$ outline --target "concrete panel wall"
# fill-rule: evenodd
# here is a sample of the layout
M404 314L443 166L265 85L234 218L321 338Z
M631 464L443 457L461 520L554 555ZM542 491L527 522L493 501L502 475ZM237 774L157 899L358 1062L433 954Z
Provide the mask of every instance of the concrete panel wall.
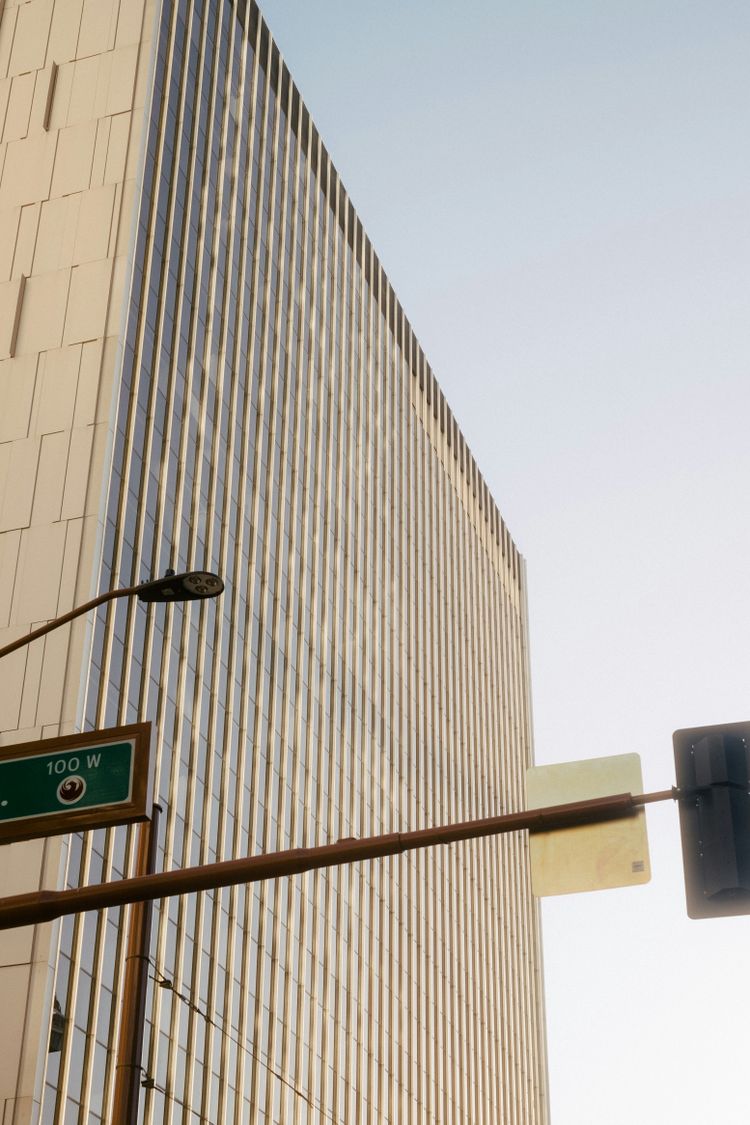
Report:
M0 645L93 596L115 382L120 354L120 331L149 82L156 1L147 0L0 0ZM36 1120L45 1064L52 991L56 929L48 926L0 933L0 984L5 1002L0 1042L0 1123L18 1125ZM4 658L0 682L0 745L70 732L76 728L85 620ZM0 896L59 884L64 871L64 841L54 840L0 848Z

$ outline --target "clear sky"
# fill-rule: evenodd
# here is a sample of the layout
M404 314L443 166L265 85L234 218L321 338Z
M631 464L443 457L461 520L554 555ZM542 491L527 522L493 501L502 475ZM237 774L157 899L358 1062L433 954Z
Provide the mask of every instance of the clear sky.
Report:
M743 0L500 0L260 0L262 10L528 566L536 752L539 764L634 751L641 754L646 788L663 789L674 783L671 735L679 727L750 719L750 4ZM649 886L544 900L543 920L553 1125L747 1125L750 917L696 922L686 918L676 808L669 803L647 813L653 878Z

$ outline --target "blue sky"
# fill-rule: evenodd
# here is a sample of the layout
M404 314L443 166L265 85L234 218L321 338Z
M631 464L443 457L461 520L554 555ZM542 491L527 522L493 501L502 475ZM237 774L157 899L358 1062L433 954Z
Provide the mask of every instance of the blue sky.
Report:
M375 6L356 0L261 0L264 13L334 161L528 565L537 761L541 763L640 752L647 789L673 784L671 732L683 726L750 719L750 519L748 515L750 384L750 7L745 0L602 0L384 1ZM692 922L685 915L676 808L659 805L648 812L653 880L647 887L546 900L543 907L553 1125L745 1123L749 990L744 964L750 918Z

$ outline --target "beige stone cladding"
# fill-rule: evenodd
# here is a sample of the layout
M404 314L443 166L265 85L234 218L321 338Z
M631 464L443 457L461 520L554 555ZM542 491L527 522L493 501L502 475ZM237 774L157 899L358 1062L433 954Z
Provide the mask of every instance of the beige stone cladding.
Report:
M0 0L0 645L92 596L102 500L111 436L112 390L117 370L138 173L150 76L155 3L145 0ZM0 1122L16 1125L36 1120L46 1052L38 1050L48 1033L55 928L47 926L0 934L0 990L4 998L0 1058ZM0 745L72 731L75 727L87 622L81 621L5 658L0 679ZM58 884L64 859L58 840L5 846L0 857L0 895Z

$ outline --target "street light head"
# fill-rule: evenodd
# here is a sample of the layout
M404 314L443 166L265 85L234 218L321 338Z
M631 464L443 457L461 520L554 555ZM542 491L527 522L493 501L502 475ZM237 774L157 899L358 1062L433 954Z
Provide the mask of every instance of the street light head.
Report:
M209 572L189 572L181 576L183 588L185 592L184 597L197 599L215 597L222 593L224 589L224 581L218 576Z
M142 583L137 589L138 599L144 602L180 602L210 598L220 595L224 588L224 582L219 576L209 572L193 571L180 574L169 574L162 578Z

